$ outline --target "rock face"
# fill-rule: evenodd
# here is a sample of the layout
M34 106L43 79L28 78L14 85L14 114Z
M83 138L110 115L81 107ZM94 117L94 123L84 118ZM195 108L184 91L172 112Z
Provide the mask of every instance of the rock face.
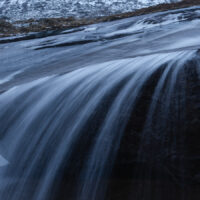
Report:
M14 31L15 28L12 26L12 24L7 21L3 19L0 19L0 31L1 33L5 33L9 31Z
M0 17L6 17L18 19L36 18L47 17L66 17L71 16L86 17L107 15L117 13L132 11L139 8L146 7L162 3L166 3L177 2L181 0L121 0L33 0L35 1L29 0L0 0Z

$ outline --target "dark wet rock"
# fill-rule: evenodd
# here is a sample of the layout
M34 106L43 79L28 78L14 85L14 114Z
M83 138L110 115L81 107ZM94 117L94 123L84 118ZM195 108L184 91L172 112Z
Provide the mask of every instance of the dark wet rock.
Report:
M16 32L16 28L9 22L5 19L0 19L0 34L5 34L5 35L10 33L11 32L15 33Z

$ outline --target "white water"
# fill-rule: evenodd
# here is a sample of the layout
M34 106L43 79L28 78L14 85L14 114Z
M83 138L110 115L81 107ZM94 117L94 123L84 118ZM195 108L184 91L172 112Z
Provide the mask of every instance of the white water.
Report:
M0 167L4 166L8 164L8 161L0 155Z
M0 98L0 200L99 200L118 199L131 200L170 200L174 199L183 200L199 199L199 145L198 140L199 124L200 65L199 46L199 7L155 14L84 27L83 29L67 34L62 31L60 35L30 40L0 44L0 71L1 75ZM113 173L118 166L122 166L115 177ZM83 43L89 39L93 42ZM115 184L121 185L115 188Z
M90 120L92 115L99 115L99 107L104 101L111 100L109 107L104 111L106 114L97 132L94 132L95 141L90 148L89 155L85 158L83 170L80 175L80 182L77 187L77 199L86 200L104 199L104 195L106 190L106 183L102 189L102 185L105 177L109 177L128 119L142 91L142 87L163 64L167 64L166 71L158 84L154 95L159 96L167 71L172 70L171 77L173 79L177 76L187 60L193 56L195 52L184 52L159 54L122 60L113 61L77 70L62 76L47 77L24 85L18 86L0 95L0 118L2 122L0 126L3 136L1 143L4 148L5 154L10 164L7 168L0 169L4 171L0 175L0 184L1 188L0 195L4 200L24 200L22 199L44 200L50 198L50 192L54 186L56 180L59 180L58 173L64 162L66 167L69 163L73 152L77 147L77 143L87 132L83 131L85 126L95 122ZM155 105L152 103L147 120L151 124L151 118ZM39 177L39 183L34 184L34 177ZM177 81L172 81L170 87L174 87ZM170 103L170 98L167 98L166 104ZM142 144L145 144L145 137L150 138L144 135L144 139ZM177 67L173 63L179 63ZM115 90L115 96L111 95ZM11 108L16 105L14 110ZM31 195L29 191L31 187Z

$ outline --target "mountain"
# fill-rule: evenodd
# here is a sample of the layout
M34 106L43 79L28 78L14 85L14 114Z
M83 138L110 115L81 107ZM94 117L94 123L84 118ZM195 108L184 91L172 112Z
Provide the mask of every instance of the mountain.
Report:
M90 17L106 15L117 13L132 11L139 8L146 7L162 3L168 3L180 1L181 0L0 0L0 17L4 17L16 20L17 19L21 19L51 17L65 17L69 16L82 17Z

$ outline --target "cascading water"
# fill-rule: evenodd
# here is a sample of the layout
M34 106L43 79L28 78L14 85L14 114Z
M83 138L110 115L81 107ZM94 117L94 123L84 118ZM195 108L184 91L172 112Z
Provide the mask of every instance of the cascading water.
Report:
M200 28L200 6L158 13L62 31L49 37L39 38L34 34L29 38L21 36L0 39L0 200L131 200L200 200L200 194L200 154L199 141L200 119Z
M178 170L180 176L179 180L184 189L187 163L185 159L187 153L185 127L183 123L186 119L187 112L186 108L188 87L189 83L187 71L192 71L199 85L198 77L200 58L196 50L159 54L107 62L100 64L76 70L61 76L50 76L14 87L0 95L0 109L1 151L9 163L0 168L0 198L6 200L37 200L64 199L91 200L117 198L113 197L113 190L110 195L107 189L112 188L109 182L112 178L112 172L120 160L118 156L120 149L126 148L122 141L137 125L137 108L144 100L144 95L150 95L144 107L148 107L140 112L147 119L138 126L144 127L133 138L132 142L135 146L137 156L133 157L135 165L132 169L132 181L138 181L137 188L131 182L132 188L127 199L162 199L162 193L154 179L158 179L160 183L170 181L171 177L176 179L176 175L173 175L173 170L167 175L168 168L163 164L171 154L169 165L173 164L174 170ZM159 167L163 174L164 180L153 172L154 167ZM152 88L148 88L150 83Z

